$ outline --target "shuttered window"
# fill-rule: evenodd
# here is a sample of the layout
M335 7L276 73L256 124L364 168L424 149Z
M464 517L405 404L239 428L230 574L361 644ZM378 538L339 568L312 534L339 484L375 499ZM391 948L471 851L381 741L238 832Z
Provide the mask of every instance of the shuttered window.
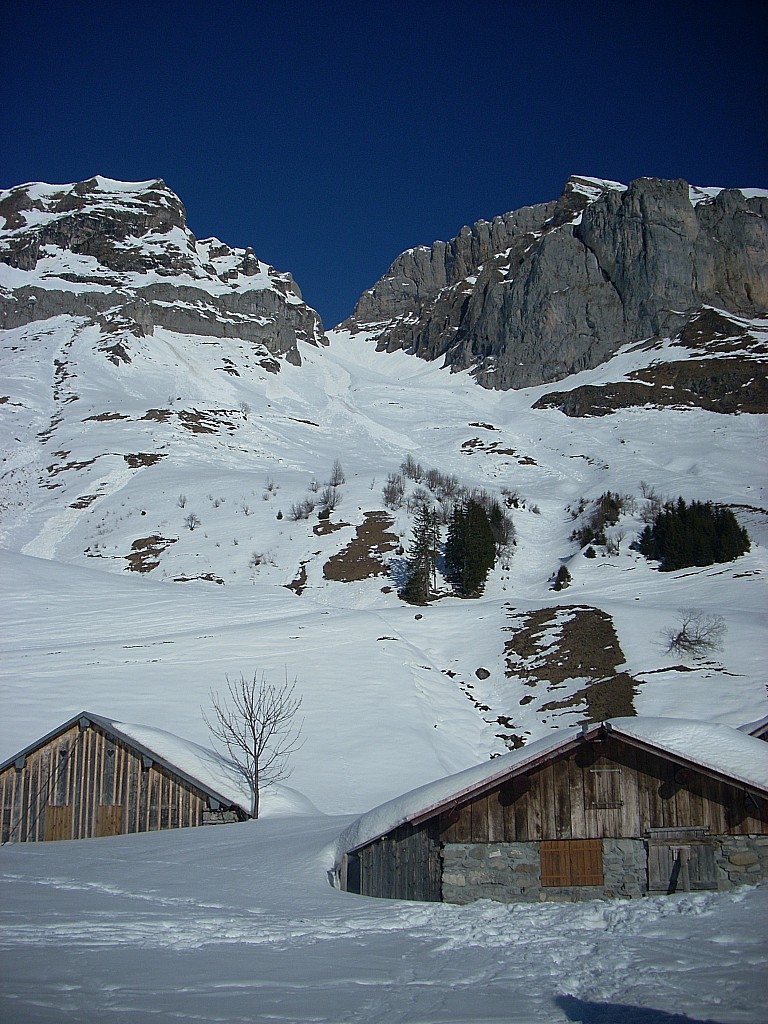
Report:
M604 884L602 857L602 842L598 839L592 840L575 840L545 841L540 844L541 874L541 887L580 886L600 886Z

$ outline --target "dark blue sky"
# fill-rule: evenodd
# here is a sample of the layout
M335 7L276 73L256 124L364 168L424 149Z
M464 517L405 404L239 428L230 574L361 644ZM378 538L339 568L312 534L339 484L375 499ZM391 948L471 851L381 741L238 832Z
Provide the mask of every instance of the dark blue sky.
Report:
M282 270L290 270L328 328L350 313L357 298L404 248L452 236L465 224L558 196L570 172L628 181L639 176L682 177L699 185L768 186L766 38L765 4L754 2L539 3L468 0L279 3L254 0L53 3L36 0L4 0L0 6L0 188L36 179L62 184L99 174L131 181L161 177L182 197L190 228L199 238L214 234L231 245L252 245L259 256Z

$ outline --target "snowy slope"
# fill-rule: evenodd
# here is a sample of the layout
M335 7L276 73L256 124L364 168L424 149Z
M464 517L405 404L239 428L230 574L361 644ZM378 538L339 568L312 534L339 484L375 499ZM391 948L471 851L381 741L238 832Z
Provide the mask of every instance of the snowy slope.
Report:
M8 446L3 481L3 683L12 711L0 724L0 753L4 757L81 709L150 726L161 722L191 741L208 742L199 708L229 672L296 677L308 720L307 742L296 760L293 785L323 810L354 812L505 750L503 734L533 739L584 720L585 703L547 710L585 687L579 673L533 686L505 646L532 613L553 612L535 641L543 652L577 609L600 609L613 623L627 671L637 683L633 709L642 714L701 718L737 725L764 715L766 466L761 417L633 408L600 419L568 419L555 409L532 410L544 388L501 394L480 391L466 374L451 375L402 353L383 354L359 336L332 335L330 349L302 348L304 366L235 376L218 372L222 351L240 359L240 344L158 331L130 367L116 368L80 338L67 349L67 395L57 397L48 372L70 341L70 325L55 321L5 332L6 403L0 407ZM397 599L398 543L408 548L412 518L406 509L386 510L381 487L408 454L470 486L516 493L517 547L491 577L482 600L467 602L448 597L419 612ZM610 489L640 497L641 479L665 495L730 502L751 531L754 549L735 563L662 575L628 547L643 525L638 512L619 521L619 554L586 560L569 537L577 521L570 510ZM660 634L688 606L725 616L725 648L706 661L684 666L663 650ZM359 535L372 511L393 520L374 575L357 580L352 558L333 563ZM312 517L293 521L290 509L323 489L337 457L346 475L328 532ZM612 363L569 379L571 387L619 378L645 362L669 356L657 350L622 352ZM568 564L574 584L559 595L549 588L559 564ZM190 531L184 521L193 512L202 524Z

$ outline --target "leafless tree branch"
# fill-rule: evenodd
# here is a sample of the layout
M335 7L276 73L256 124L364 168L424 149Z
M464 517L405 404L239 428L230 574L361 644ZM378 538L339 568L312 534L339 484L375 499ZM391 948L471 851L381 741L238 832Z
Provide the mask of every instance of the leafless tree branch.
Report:
M209 717L203 709L203 717L213 737L224 747L235 770L245 781L251 791L251 813L254 818L259 817L260 791L290 776L291 770L287 763L288 759L301 745L302 723L295 720L303 699L295 695L295 681L289 684L288 680L278 686L268 683L264 674L255 673L250 679L242 674L238 679L227 678L227 690L222 694L210 691L212 713Z
M721 648L726 630L725 621L721 615L708 613L698 609L679 609L678 620L676 624L662 631L662 635L668 652L675 651L697 657Z

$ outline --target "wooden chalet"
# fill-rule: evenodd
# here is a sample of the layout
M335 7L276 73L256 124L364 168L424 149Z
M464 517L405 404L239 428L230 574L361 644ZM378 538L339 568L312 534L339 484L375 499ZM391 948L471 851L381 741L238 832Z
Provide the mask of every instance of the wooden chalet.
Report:
M100 837L242 820L250 817L248 799L225 761L219 754L158 729L124 724L83 712L0 764L1 843Z
M339 888L369 896L464 903L485 897L506 902L624 897L702 889L720 890L768 879L768 748L764 742L728 726L671 719L622 718L551 736L449 778L432 783L363 815L341 837L337 873Z

